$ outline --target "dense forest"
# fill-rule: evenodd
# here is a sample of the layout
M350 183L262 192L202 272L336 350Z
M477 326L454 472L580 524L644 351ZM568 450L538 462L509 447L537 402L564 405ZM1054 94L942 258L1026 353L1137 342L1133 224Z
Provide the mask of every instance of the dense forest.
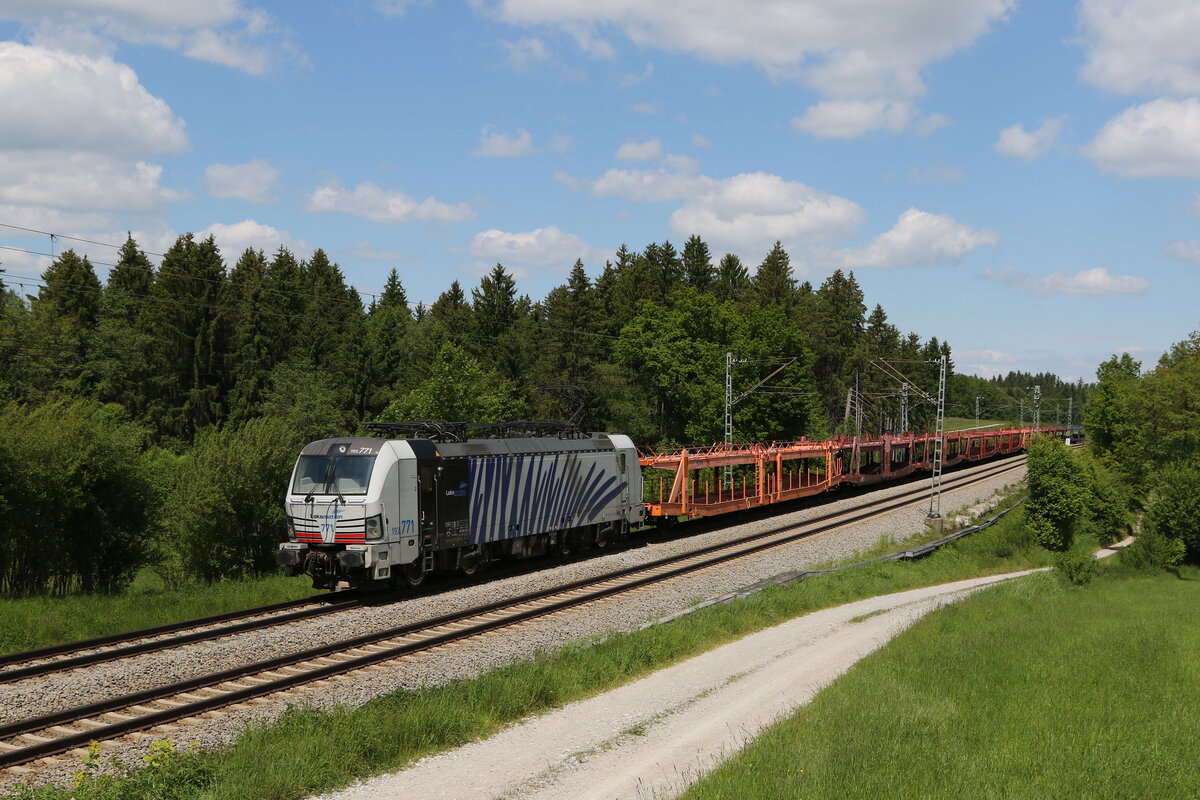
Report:
M901 374L909 380L909 428L930 427L940 358L949 363L948 415L971 418L978 402L984 419L1031 420L1031 387L1040 384L1043 425L1064 417L1070 398L1078 409L1087 387L1044 375L1013 374L993 381L954 373L950 343L897 330L879 304L870 310L854 274L836 271L817 286L796 280L785 249L777 242L753 271L733 253L716 259L703 239L693 235L680 250L665 240L635 253L623 245L593 280L578 261L563 284L538 301L519 293L513 274L499 264L467 291L456 280L430 305L410 304L396 269L368 304L320 248L304 260L287 251L246 250L230 268L212 238L180 236L156 267L131 237L102 282L88 257L67 249L44 271L34 295L3 289L0 313L0 592L113 591L148 563L177 578L211 580L269 570L271 549L282 528L278 497L297 447L311 439L355 433L364 420L439 419L473 421L575 418L583 429L627 432L642 446L722 439L727 353L733 353L735 395L773 376L736 405L735 439L756 440L899 431L902 417Z

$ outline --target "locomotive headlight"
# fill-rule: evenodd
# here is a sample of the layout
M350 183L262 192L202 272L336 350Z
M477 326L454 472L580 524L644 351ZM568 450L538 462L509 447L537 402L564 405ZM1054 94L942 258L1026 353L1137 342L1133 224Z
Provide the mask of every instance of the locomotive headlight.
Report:
M294 543L297 539L296 538L295 526L293 520L289 517L286 524L288 540Z
M377 540L383 538L383 527L381 515L377 515L366 519L365 524L365 538L368 540Z

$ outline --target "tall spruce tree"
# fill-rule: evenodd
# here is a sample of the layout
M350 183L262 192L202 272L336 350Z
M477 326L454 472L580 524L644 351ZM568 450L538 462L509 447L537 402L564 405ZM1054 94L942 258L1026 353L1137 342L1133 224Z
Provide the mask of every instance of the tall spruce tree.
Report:
M390 272L380 297L370 307L366 322L368 358L367 362L371 377L366 413L370 416L377 415L394 398L394 390L404 377L411 360L407 339L414 322L408 306L407 295L399 278L397 270L393 268Z
M751 286L750 276L748 270L737 255L728 252L722 258L718 266L715 289L715 294L720 301L738 301L745 298Z
M812 341L813 348L816 354L815 375L823 393L827 411L831 418L836 418L838 409L845 403L846 392L853 384L855 366L851 362L850 356L855 352L864 328L866 310L863 293L852 272L844 273L839 269L826 279L816 293L815 314L817 323Z
M179 237L165 254L152 290L152 306L148 311L148 324L156 333L152 364L155 374L150 401L150 417L161 435L189 444L199 431L222 420L222 390L227 378L224 372L227 319L220 302L226 294L224 265L213 236L199 243L191 233Z
M753 279L753 287L756 299L763 305L774 304L786 309L790 308L794 302L795 284L790 265L790 257L782 246L780 241L776 241L773 247L759 267Z
M136 420L145 417L152 376L149 367L152 360L155 337L148 325L149 310L153 307L151 295L154 282L154 270L152 264L130 235L120 249L116 265L110 271L101 299L94 362L98 378L97 395L102 401L122 404Z
M712 263L712 257L708 244L698 236L693 234L685 244L683 252L684 277L686 284L702 291L711 291L715 278L715 273Z
M34 392L40 397L52 392L91 393L97 380L91 362L91 358L101 305L101 285L88 258L69 249L58 256L42 275L43 284L31 306L30 325L31 341L39 344L44 357L30 361L27 371Z
M283 344L276 335L283 330L279 316L279 306L269 292L268 264L263 251L247 248L230 272L225 303L230 322L229 376L231 384L228 401L228 415L231 422L241 424L259 416L267 387L268 375L275 365Z

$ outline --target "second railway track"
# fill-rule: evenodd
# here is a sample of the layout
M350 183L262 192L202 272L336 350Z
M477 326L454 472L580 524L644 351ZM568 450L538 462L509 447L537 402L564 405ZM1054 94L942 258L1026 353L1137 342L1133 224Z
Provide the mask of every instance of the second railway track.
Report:
M94 740L105 741L150 728L168 735L189 719L221 708L266 702L269 695L286 696L301 685L343 680L353 671L372 669L382 662L401 659L442 646L725 563L920 502L928 493L928 488L915 488L847 510L827 513L799 524L787 523L754 534L541 591L231 669L0 726L0 768L8 768L79 750ZM1004 461L969 475L959 475L945 480L945 490L965 487L1020 468L1024 457Z

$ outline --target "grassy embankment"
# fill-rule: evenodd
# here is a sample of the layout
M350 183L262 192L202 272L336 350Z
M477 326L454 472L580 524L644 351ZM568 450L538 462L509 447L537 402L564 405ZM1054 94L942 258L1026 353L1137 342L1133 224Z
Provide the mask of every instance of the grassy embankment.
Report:
M71 797L88 800L128 797L212 798L253 800L293 798L343 785L356 779L398 767L418 757L483 737L522 717L604 691L728 641L810 611L866 597L964 578L1044 565L1051 556L1034 544L1023 528L1019 509L994 527L957 542L920 561L879 563L787 586L774 587L737 603L706 608L675 622L593 643L574 645L536 659L495 670L476 679L434 689L397 692L360 708L328 712L294 709L277 724L247 732L234 748L215 754L159 752L153 765L122 778L89 780L70 792L47 788L31 796L47 800Z
M1200 628L1195 623L1200 601L1200 580L1134 573L1119 564L1107 565L1091 585L1067 589L1052 575L1039 575L991 589L930 615L887 647L864 660L789 719L777 725L685 795L686 800L794 798L1027 797L1152 798L1196 797L1200 787L1200 768L1194 744L1200 734L1196 705L1200 692Z
M272 577L251 580L223 582L209 585L167 586L151 570L144 570L124 593L111 596L71 596L0 600L0 653L9 653L254 607L303 597L314 593L307 579Z

